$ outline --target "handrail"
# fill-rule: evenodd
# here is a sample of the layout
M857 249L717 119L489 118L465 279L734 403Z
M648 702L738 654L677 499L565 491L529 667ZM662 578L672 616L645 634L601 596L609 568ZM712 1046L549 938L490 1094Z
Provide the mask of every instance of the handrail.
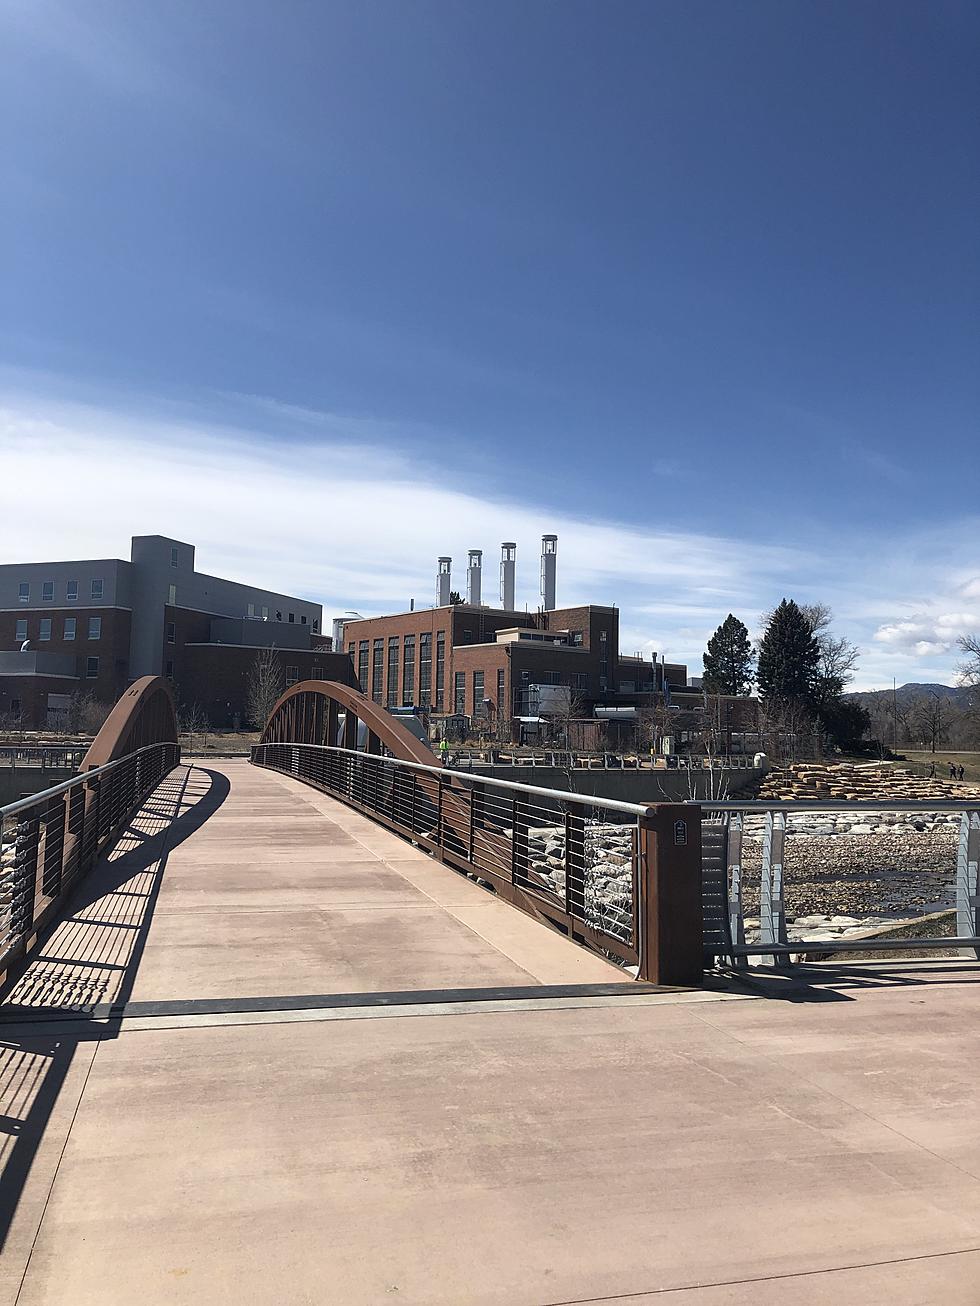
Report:
M639 816L645 816L653 804L642 805L585 794L550 789L442 767L412 762L399 758L375 754L366 754L361 750L353 750L335 746L282 742L282 746L317 750L353 756L369 756L379 761L421 772L425 772L444 778L448 777L460 780L469 786L478 781L481 785L545 797L553 800L582 803ZM259 744L254 747L259 748L269 745Z
M97 776L113 770L131 758L160 746L156 744L151 744L123 757L86 771L48 788L0 807L0 822L44 800L52 798L86 782Z
M960 812L977 810L980 806L980 796L972 799L956 800L909 799L897 800L840 800L801 799L785 800L684 800L696 802L704 811L736 812L765 814L770 811L778 812L787 811L883 811Z

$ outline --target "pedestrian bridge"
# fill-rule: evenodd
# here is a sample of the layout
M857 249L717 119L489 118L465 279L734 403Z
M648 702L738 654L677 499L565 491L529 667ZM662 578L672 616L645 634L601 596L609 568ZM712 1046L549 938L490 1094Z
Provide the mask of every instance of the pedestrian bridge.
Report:
M370 816L363 786L354 806L268 764L178 760L175 745L148 727L101 749L81 798L46 796L43 819L21 819L18 849L34 849L33 926L10 973L0 1029L4 1174L0 1202L0 1303L15 1303L488 1303L773 1304L787 1300L974 1304L980 1296L980 1061L976 1037L979 970L962 959L827 968L687 988L646 983L565 932L454 869L453 860L480 848L523 847L521 812L508 835L451 789L442 798L442 858L395 832L404 795L376 786L370 799L389 813L389 828ZM416 784L413 798L423 841L440 829Z

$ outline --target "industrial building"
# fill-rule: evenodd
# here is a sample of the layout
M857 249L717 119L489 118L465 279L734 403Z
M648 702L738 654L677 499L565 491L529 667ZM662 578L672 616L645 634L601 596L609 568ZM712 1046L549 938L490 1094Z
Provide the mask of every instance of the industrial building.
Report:
M213 727L231 727L244 721L246 679L260 649L276 649L287 683L309 678L351 680L349 661L343 653L330 652L331 640L321 634L322 612L319 604L196 571L194 545L158 535L132 538L130 560L108 559L0 565L0 720L32 729L60 727L73 695L84 694L109 705L139 676L160 673L173 681L179 702L197 706Z
M589 605L564 608L557 607L557 535L542 536L540 564L540 606L534 611L515 608L516 544L508 540L501 545L499 607L483 605L482 550L470 549L466 561L466 602L452 604L452 558L438 558L435 607L344 623L344 643L362 691L390 709L413 708L439 717L464 719L490 728L511 720L535 721L541 714L591 716L598 709L628 706L663 691L664 682L683 695L688 671L682 665L622 656L619 649L619 613L616 607Z

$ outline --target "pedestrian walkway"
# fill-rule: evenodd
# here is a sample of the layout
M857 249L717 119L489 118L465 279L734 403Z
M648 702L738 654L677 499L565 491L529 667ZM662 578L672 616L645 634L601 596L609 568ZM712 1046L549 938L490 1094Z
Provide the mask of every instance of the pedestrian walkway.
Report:
M278 774L228 762L178 768L156 792L12 993L0 1029L5 1172L0 1203L0 1304L62 1306L169 1303L465 1303L538 1306L591 1302L773 1306L784 1301L970 1304L980 1301L980 1056L976 1035L980 975L955 963L848 969L817 984L776 986L772 1000L734 992L652 992L335 801Z

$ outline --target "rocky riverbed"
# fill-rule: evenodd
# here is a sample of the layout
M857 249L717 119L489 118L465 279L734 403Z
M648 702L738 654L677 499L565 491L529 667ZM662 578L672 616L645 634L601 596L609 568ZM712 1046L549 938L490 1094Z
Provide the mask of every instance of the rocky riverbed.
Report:
M960 816L940 813L833 813L795 814L788 819L784 855L784 893L789 938L807 940L858 936L876 928L953 907ZM584 852L576 855L584 870L581 903L588 924L626 938L632 926L633 827L597 823L586 827ZM563 826L533 828L529 833L530 866L542 884L563 900L565 891L565 831ZM764 818L752 816L746 819L742 845L743 897L747 940L757 941Z

